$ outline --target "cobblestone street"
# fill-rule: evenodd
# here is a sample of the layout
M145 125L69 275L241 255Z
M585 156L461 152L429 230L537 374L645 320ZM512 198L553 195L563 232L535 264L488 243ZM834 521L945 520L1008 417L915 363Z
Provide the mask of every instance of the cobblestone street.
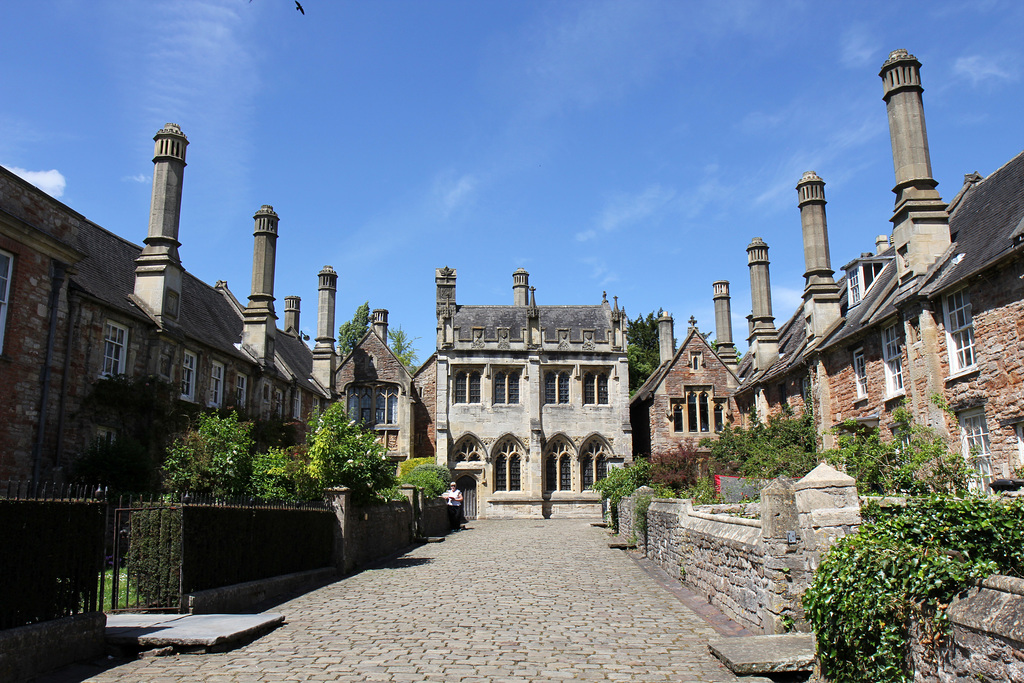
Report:
M287 624L245 647L221 654L144 658L96 674L88 681L166 683L206 681L445 681L449 683L524 681L731 681L738 680L707 652L706 641L715 631L645 573L622 551L607 549L607 533L584 520L523 520L519 521L479 521L442 543L424 545L380 567L362 572L273 608L287 617Z

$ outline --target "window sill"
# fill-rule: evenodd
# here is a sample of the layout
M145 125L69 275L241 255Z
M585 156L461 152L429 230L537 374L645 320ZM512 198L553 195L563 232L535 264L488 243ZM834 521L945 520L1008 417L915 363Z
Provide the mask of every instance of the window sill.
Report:
M980 373L980 367L974 365L951 374L944 379L944 382L948 382L960 380L970 376L975 375Z
M400 428L398 423L388 424L378 423L373 426L373 429L377 431L393 430L397 430Z
M852 403L853 407L862 407L867 404L868 400L868 396L856 397Z
M898 399L902 399L906 397L906 393L905 389L894 393L888 394L885 396L884 401L889 402Z

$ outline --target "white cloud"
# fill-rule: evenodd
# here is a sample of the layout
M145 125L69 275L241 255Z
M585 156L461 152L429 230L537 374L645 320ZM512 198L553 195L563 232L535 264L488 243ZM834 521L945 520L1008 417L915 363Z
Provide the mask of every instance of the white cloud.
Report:
M996 81L1017 81L1017 75L1008 69L995 58L978 55L959 57L953 65L953 74L970 81L975 87L981 83Z
M55 198L60 198L64 193L66 186L66 178L56 169L45 171L31 171L16 167L10 167L4 166L10 171Z
M141 173L134 175L130 176L126 176L122 178L122 182L132 182L140 184L145 184L151 181L151 177Z
M478 178L472 174L466 174L456 177L452 174L444 174L435 181L433 194L443 216L447 218L453 212L470 202L479 184Z
M869 64L881 51L878 39L870 34L863 26L855 26L848 29L841 38L840 46L840 61L845 67L859 69Z
M593 257L581 258L580 261L591 268L591 277L599 282L600 285L606 285L620 280L618 273L610 269L608 265L604 260Z
M632 226L661 212L669 206L676 195L675 191L654 184L636 195L619 195L611 200L598 217L596 227L581 231L576 234L577 241L587 241L596 237L600 234L613 232L625 227Z

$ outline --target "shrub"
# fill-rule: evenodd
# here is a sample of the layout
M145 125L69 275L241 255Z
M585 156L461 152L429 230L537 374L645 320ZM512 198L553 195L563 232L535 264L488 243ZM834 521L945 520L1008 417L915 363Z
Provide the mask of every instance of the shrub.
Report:
M770 479L782 476L801 478L817 465L816 435L812 414L808 412L794 417L788 408L782 413L770 416L766 423L757 420L747 429L727 425L717 439L708 438L701 441L701 446L709 448L712 456L719 464L745 477L757 479Z
M959 443L952 443L933 429L916 424L911 413L901 405L893 411L893 428L894 438L887 441L882 440L879 430L863 430L853 421L844 422L838 437L838 447L822 454L830 464L841 468L856 479L858 488L863 493L894 494L962 493L966 491L971 475L970 467L961 452Z
M945 609L956 594L978 580L997 572L1021 576L1024 571L1024 500L1008 502L978 497L964 499L936 497L910 502L905 509L886 513L874 505L863 510L868 523L861 526L857 534L842 538L832 547L804 595L803 606L815 633L823 675L835 683L908 683L914 674L906 669L909 622L918 620L932 644L943 637L948 625Z
M445 467L432 464L420 464L400 479L400 483L414 485L421 489L426 497L432 498L439 497L449 486L451 479L449 470Z
M413 458L400 462L398 468L398 474L400 479L417 467L421 465L429 465L434 464L435 460L431 457L424 457L422 458Z
M368 505L385 501L394 497L397 480L394 464L387 458L384 446L378 442L376 434L349 419L341 402L331 405L326 411L311 418L301 494L311 497L319 497L326 488L344 486L351 490L352 502L357 505Z
M607 476L594 484L594 490L601 493L603 499L608 499L610 507L613 529L618 533L618 506L621 499L630 495L638 488L651 484L651 477L652 465L648 460L638 459L631 466L610 469Z
M182 492L189 491L224 496L252 495L251 479L253 463L252 450L251 423L239 422L237 414L231 412L222 418L212 414L200 414L195 425L176 439L168 450L163 470L166 485L171 491Z
M682 444L678 444L673 448L666 452L652 456L652 471L651 476L652 482L677 490L682 490L694 486L708 471L708 465L709 455L688 447Z
M127 493L152 491L155 486L155 471L150 457L145 446L126 435L113 440L96 439L90 446L72 465L72 477L79 482L102 485L108 489L108 495L115 496Z

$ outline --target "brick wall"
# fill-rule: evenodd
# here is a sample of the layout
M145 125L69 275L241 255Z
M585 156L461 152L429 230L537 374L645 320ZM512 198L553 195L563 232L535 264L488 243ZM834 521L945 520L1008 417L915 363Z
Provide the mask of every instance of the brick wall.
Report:
M436 411L437 389L437 368L436 359L432 358L419 370L415 378L413 389L414 396L413 407L414 434L413 457L433 457L436 451L436 432L434 418Z

